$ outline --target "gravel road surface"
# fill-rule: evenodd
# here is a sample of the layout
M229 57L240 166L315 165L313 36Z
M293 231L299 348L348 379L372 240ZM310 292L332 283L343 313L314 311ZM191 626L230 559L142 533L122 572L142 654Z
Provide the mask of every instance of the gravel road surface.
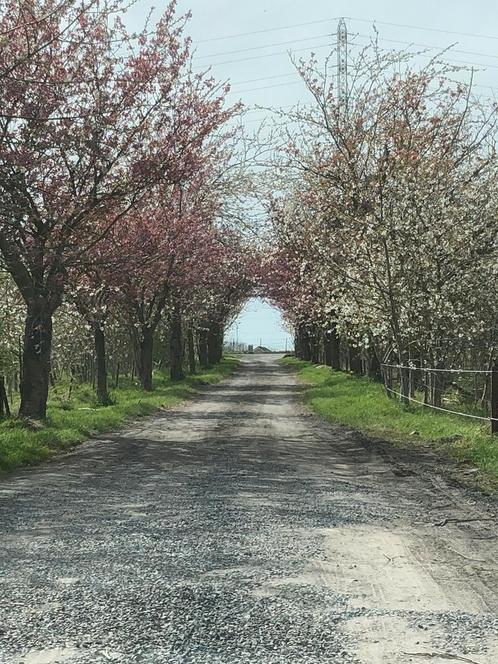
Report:
M105 439L88 442L59 460L0 479L0 662L8 664L102 663L297 664L498 663L498 536L496 503L451 484L406 453L388 452L351 431L322 422L301 405L301 389L292 373L276 364L274 355L246 357L236 375L218 386L206 388L193 402L145 419Z

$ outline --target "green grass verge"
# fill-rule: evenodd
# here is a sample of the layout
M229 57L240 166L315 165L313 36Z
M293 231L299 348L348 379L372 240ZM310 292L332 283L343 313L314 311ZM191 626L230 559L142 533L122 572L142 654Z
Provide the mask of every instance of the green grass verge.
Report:
M308 386L305 392L305 400L318 414L331 421L345 425L403 446L430 442L432 447L442 453L448 453L457 459L471 462L487 475L481 479L486 488L498 488L498 436L492 436L489 430L489 424L482 425L466 418L432 411L415 404L407 407L395 400L388 398L382 385L367 378L360 378L344 372L332 371L329 367L317 366L292 358L284 358L279 362L297 370L299 376ZM456 435L463 436L458 440L450 441L444 440Z
M17 467L37 463L52 456L62 450L70 448L96 434L117 428L130 418L135 418L149 414L161 408L172 406L193 395L195 389L201 385L217 383L231 374L239 363L235 357L227 357L211 369L204 370L179 382L171 382L165 375L155 375L154 380L154 391L146 392L130 381L122 380L122 387L111 392L113 404L105 407L96 406L94 391L90 385L81 385L74 390L71 399L67 400L67 386L60 386L51 392L48 405L46 426L35 431L20 419L12 419L0 423L0 470L9 471Z

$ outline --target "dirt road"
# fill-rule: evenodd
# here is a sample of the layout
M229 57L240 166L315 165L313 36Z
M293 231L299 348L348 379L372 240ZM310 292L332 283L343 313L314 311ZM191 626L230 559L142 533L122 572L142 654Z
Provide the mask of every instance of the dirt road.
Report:
M303 408L295 376L275 363L275 356L245 359L238 374L219 386L208 388L194 402L145 420L109 438L88 443L58 461L0 480L0 662L9 664L102 663L297 664L301 663L372 664L473 662L480 664L498 663L498 508L491 502L454 487L409 460L386 456L355 433L324 423Z

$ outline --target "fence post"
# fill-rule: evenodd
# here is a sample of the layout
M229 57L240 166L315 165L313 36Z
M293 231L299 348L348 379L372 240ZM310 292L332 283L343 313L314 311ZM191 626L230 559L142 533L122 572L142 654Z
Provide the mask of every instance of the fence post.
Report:
M492 369L491 374L491 396L491 430L492 434L498 434L498 363L495 363Z

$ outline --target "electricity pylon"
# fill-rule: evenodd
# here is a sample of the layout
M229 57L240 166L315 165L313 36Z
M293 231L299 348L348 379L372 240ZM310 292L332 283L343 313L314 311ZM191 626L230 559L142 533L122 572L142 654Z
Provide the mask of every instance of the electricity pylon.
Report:
M348 106L348 37L346 23L342 17L339 21L337 29L337 87L338 91L337 95L340 114L345 119L347 118Z

